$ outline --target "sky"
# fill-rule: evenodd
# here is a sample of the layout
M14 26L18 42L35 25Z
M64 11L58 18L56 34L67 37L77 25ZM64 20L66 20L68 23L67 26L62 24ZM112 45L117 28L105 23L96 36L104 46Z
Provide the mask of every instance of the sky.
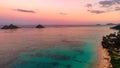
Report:
M115 23L119 23L120 21L120 0L0 0L0 24L21 24L30 25L35 24L52 25L79 25L94 24L98 24Z

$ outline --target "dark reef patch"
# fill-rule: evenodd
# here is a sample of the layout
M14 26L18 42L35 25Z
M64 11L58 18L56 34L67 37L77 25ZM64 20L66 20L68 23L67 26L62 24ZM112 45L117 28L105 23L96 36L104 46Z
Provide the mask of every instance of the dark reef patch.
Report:
M81 54L84 54L84 51L76 49L75 49L71 51L76 52Z
M44 56L40 53L36 53L38 54L34 54L28 55L31 57L40 57Z
M52 59L59 60L69 60L71 58L68 56L63 55L59 55L55 54L57 55L48 55L47 57Z

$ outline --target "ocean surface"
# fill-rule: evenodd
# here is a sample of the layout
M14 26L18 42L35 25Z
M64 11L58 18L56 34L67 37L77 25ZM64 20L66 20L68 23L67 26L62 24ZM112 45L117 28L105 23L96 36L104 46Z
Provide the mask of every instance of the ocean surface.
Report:
M101 43L101 42L103 35L106 35L112 32L116 32L115 31L108 28L111 26L86 26L82 27L82 26L80 27L48 27L43 29L29 28L24 28L12 30L1 30L0 28L0 68L92 68L92 67L97 61L97 47L102 44Z

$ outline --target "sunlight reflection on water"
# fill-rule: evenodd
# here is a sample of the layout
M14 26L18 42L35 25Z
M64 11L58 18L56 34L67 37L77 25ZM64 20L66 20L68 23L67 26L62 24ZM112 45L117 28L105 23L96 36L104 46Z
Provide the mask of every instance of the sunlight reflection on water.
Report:
M96 47L97 47L102 36L113 31L114 30L111 30L107 27L72 27L56 28L52 27L54 28L37 29L33 28L23 28L15 30L0 30L0 66L1 66L5 68L90 68L86 66L88 66L92 63L96 62L95 61L96 55Z

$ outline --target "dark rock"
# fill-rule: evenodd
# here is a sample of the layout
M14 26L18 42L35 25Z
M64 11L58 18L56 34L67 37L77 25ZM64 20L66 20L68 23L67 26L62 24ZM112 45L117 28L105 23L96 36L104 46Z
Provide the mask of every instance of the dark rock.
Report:
M8 26L6 25L1 28L2 29L8 29Z
M116 26L110 28L113 29L120 30L120 25L116 25Z
M8 25L6 25L1 28L2 29L15 29L19 28L19 27L12 24Z
M37 25L36 28L45 28L45 27L41 25Z

